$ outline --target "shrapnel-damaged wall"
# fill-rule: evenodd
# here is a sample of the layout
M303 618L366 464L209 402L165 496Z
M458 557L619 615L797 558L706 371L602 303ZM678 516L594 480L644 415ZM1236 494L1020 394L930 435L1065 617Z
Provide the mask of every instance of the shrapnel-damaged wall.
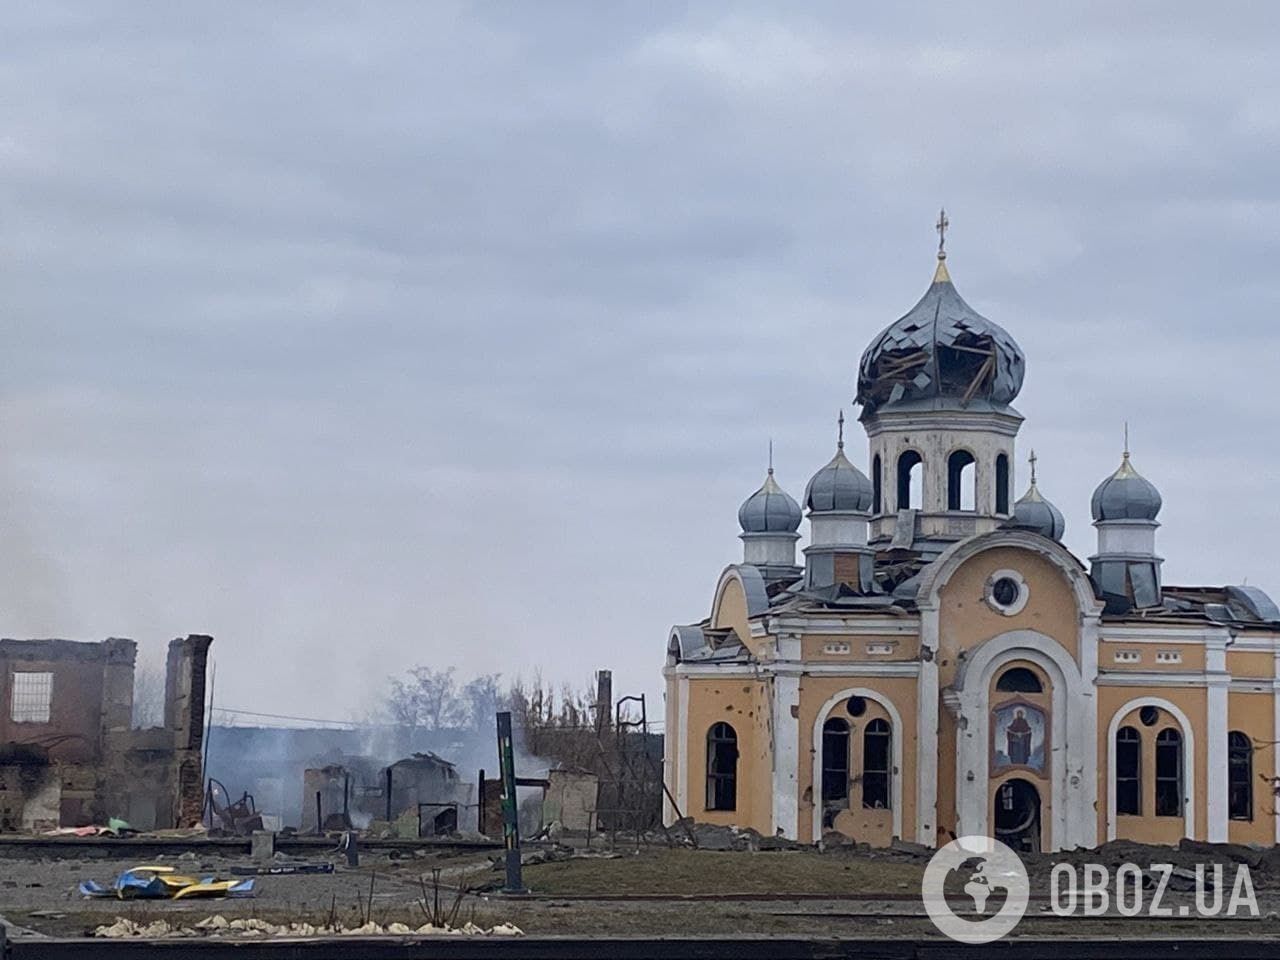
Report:
M58 640L0 640L0 831L31 830L105 823L111 817L121 817L140 829L195 825L201 820L203 795L201 756L204 733L205 673L211 637L194 635L172 641L169 647L164 728L133 730L132 717L136 645L132 640L113 638L99 643ZM47 675L34 683L28 680L15 700L15 676L25 673Z

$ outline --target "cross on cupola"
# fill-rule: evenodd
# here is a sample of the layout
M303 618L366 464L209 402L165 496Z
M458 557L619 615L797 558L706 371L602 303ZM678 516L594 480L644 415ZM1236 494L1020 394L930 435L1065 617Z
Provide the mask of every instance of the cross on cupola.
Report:
M940 208L939 218L935 226L939 236L939 243L937 256L939 260L946 260L945 243L945 235L950 223L945 212L945 208Z

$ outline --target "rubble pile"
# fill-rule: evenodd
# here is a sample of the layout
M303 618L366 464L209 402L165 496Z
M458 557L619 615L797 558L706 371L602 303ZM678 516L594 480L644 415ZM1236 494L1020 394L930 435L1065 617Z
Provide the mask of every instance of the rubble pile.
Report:
M523 936L523 930L507 922L486 929L469 922L460 927L439 926L428 923L415 928L403 923L394 922L384 925L370 921L355 927L318 925L302 922L275 924L255 918L229 920L221 915L213 915L193 925L173 924L164 920L141 923L118 916L113 924L98 926L93 933L94 937L110 939L148 939L226 936L250 939L267 937L302 938L344 936L441 936Z

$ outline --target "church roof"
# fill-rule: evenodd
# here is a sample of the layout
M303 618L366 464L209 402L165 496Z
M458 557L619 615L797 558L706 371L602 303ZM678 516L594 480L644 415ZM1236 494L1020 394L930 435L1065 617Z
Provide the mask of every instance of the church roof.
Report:
M1092 495L1091 506L1094 521L1123 520L1141 520L1154 521L1162 506L1162 498L1156 487L1134 469L1130 460L1130 454L1126 448L1120 467L1097 487Z
M870 510L873 500L872 482L845 456L842 441L833 458L810 479L804 495L804 504L810 511L817 512L839 511L866 512Z
M798 530L802 520L802 513L799 504L776 483L772 466L770 467L763 485L743 503L738 514L741 528L744 533L793 533Z

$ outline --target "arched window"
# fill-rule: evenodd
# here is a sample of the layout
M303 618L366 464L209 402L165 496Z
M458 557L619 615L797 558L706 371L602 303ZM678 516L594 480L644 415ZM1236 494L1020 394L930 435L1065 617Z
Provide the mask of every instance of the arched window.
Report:
M1167 727L1157 735L1155 753L1155 816L1183 816L1183 761L1182 738L1180 731Z
M966 450L956 450L948 457L948 468L947 509L955 511L964 510L971 511L976 509L976 469L974 456Z
M923 475L922 458L916 451L908 450L901 454L898 460L897 475L897 510L921 509L923 496Z
M711 726L707 738L707 785L706 810L734 810L736 806L736 772L738 756L737 737L734 728L726 722L717 722Z
M1007 456L1002 453L997 456L995 466L995 513L1000 514L1010 514L1009 506L1010 502L1009 493L1010 484L1009 473L1009 461Z
M863 741L862 802L863 808L891 809L892 743L892 732L889 723L883 719L877 718L869 722L864 730Z
M1141 736L1138 730L1128 725L1117 730L1114 747L1115 753L1115 780L1116 814L1141 816Z
M882 463L880 454L876 454L873 458L872 465L873 507L873 514L880 514L882 510L883 499L882 494Z
M1230 819L1249 821L1253 819L1252 798L1252 771L1253 747L1251 739L1245 734L1239 731L1230 731L1228 738L1228 785L1229 815Z
M1039 677L1031 670L1024 667L1013 667L1003 672L997 681L996 687L997 691L1006 692L1037 693L1043 692L1043 688Z
M842 718L832 717L824 723L822 737L822 801L824 810L831 806L842 808L847 806L849 779L849 723Z

